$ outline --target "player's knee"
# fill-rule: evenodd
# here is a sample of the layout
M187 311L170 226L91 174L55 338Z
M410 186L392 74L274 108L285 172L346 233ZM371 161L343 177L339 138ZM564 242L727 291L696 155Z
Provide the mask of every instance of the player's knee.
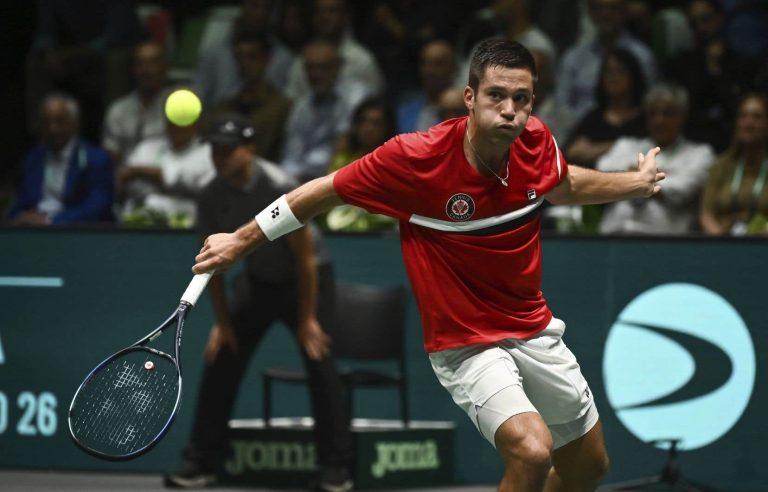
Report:
M552 462L552 451L551 440L543 439L533 437L524 440L518 450L521 461L525 464L527 468L548 471Z
M496 446L508 471L525 474L529 483L543 483L551 466L553 445L552 436L540 416L536 414L521 414L521 415L508 420L498 429L495 435Z
M499 450L507 467L518 468L522 466L526 469L533 471L542 471L545 473L551 467L552 453L552 445L551 438L544 436L530 435L511 442L503 442L497 443L502 446Z
M546 440L536 439L534 436L523 440L515 448L514 453L510 454L505 457L505 463L506 473L511 473L517 476L527 484L535 489L543 486L547 478L552 462L551 447Z

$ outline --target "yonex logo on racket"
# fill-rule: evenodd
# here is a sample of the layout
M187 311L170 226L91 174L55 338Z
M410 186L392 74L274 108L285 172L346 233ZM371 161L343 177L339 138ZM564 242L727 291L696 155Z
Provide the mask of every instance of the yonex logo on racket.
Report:
M728 301L715 292L695 284L671 283L655 287L639 295L624 308L613 325L606 343L603 364L603 373L608 399L618 418L633 435L645 442L657 439L682 438L681 449L696 449L710 444L725 434L738 422L750 401L754 386L756 368L754 348L748 328L739 314ZM666 447L667 443L659 443L657 447Z

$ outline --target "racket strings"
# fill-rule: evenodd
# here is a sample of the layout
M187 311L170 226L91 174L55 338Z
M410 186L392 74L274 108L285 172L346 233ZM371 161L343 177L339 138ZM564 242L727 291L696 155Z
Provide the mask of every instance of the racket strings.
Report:
M156 439L166 427L177 403L179 390L177 369L171 360L146 350L135 350L117 357L94 373L79 391L72 408L71 417L73 435L85 446L102 453L115 456L129 455L142 449Z

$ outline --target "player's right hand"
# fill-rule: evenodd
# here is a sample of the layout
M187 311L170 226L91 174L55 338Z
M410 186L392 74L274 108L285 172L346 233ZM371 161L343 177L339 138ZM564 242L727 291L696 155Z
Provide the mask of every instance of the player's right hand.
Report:
M200 253L195 258L196 262L192 269L195 274L205 273L214 271L224 271L231 267L240 257L243 246L240 239L236 233L221 233L209 236L205 241Z

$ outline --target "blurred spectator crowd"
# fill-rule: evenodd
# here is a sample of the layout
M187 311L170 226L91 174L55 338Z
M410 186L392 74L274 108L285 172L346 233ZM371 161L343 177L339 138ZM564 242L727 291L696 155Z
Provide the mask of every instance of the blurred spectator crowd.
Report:
M37 0L36 24L24 57L24 82L18 94L19 123L0 171L0 210L5 225L118 223L127 226L194 227L198 198L217 173L206 136L208 122L223 114L237 113L252 122L257 154L302 182L333 172L377 147L397 133L423 131L446 119L466 116L464 92L471 49L478 41L493 36L517 40L532 51L538 67L533 114L550 126L568 162L605 171L633 169L639 153L660 145L659 166L668 174L661 193L648 200L627 201L606 206L550 207L544 211L543 227L562 233L768 235L768 2L761 0L369 0L245 0L229 3L212 1L139 3L134 0ZM339 207L320 219L325 228L342 231L371 231L397 227L393 220L350 207ZM179 127L166 120L162 107L169 92L182 87L195 91L203 102L203 116L192 126Z

